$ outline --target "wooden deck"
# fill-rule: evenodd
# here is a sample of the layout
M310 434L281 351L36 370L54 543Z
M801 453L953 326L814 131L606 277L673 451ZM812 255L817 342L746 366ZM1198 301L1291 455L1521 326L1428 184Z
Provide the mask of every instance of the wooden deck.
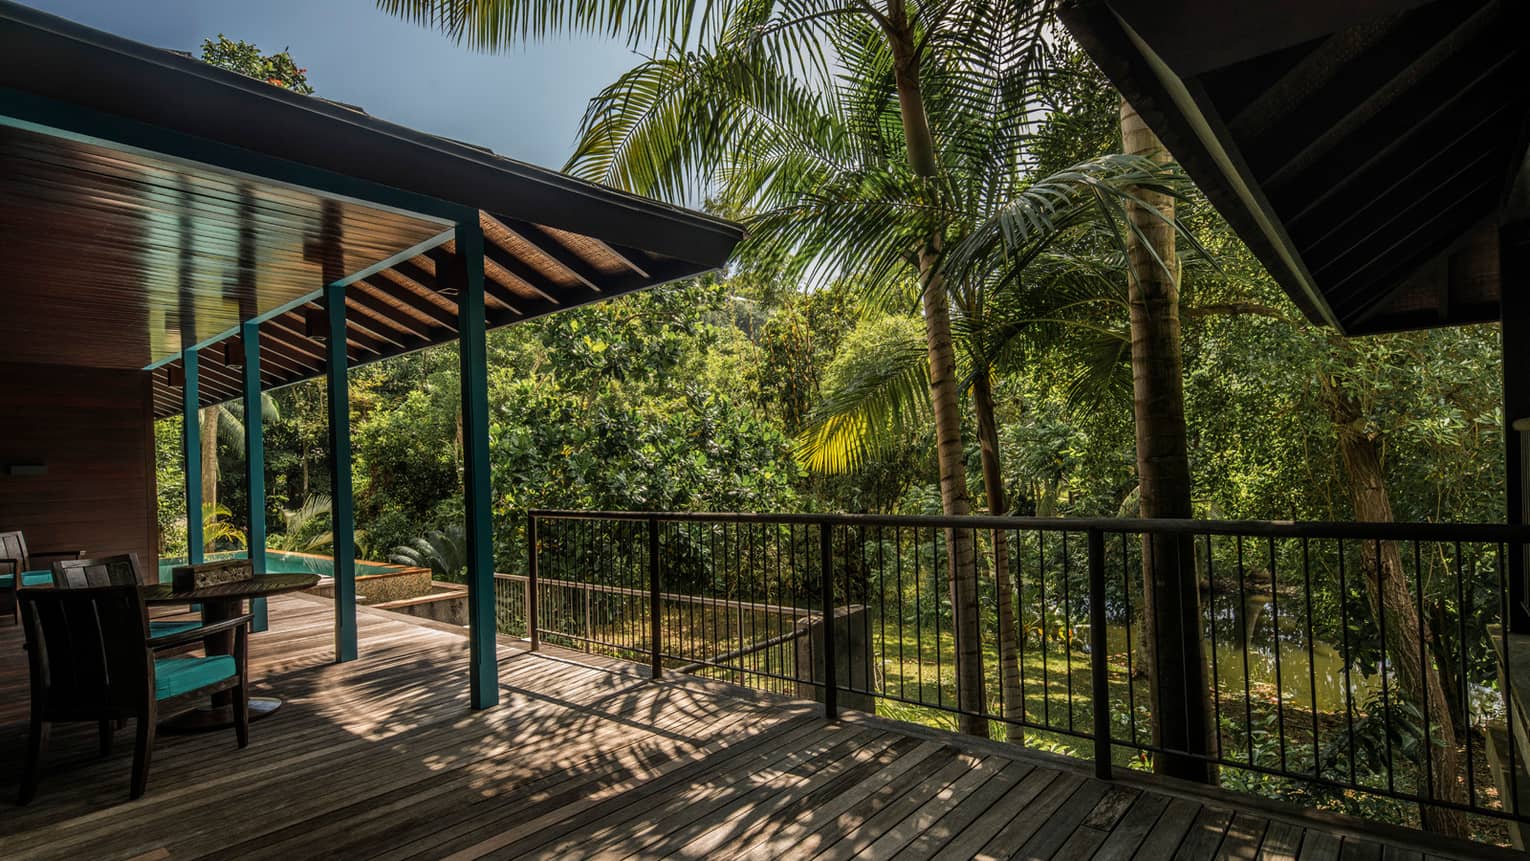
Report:
M56 732L39 797L26 808L12 806L27 714L25 667L15 627L0 629L0 857L36 859L329 858L920 858L1209 859L1214 858L1393 859L1525 857L1497 850L1439 843L1400 831L1380 836L1362 823L1308 818L1139 778L1106 784L1078 765L872 718L825 722L815 706L686 676L653 683L631 666L567 652L530 653L508 643L501 650L502 706L476 714L467 708L465 637L367 607L361 610L361 660L345 665L330 664L332 604L302 595L272 601L272 631L252 637L251 661L260 689L286 698L283 710L252 727L251 745L240 752L231 732L160 739L146 797L127 801L131 726L108 759L97 758L94 726L64 727Z

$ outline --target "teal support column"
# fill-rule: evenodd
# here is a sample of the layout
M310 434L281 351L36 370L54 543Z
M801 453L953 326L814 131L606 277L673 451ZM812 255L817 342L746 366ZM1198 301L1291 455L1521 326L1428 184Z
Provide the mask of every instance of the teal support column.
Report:
M346 348L346 318L344 287L329 283L324 287L323 300L328 326L326 350L327 370L328 417L332 490L333 577L336 618L336 662L353 661L357 656L354 515L348 385L348 362Z
M201 440L199 418L198 352L194 347L182 351L184 376L183 395L183 447L187 524L186 533L189 564L204 562L204 539L202 509L202 483Z
M243 356L243 397L246 464L246 486L249 509L247 535L248 557L257 575L266 573L266 509L262 398L260 375L259 323L246 321L240 325ZM251 601L252 631L260 632L268 629L267 602L265 598L256 598Z
M473 709L489 708L499 703L491 509L485 303L484 294L484 237L478 220L459 223L456 229L457 264L452 275L458 289L461 398L463 425L464 477L470 654L470 698Z

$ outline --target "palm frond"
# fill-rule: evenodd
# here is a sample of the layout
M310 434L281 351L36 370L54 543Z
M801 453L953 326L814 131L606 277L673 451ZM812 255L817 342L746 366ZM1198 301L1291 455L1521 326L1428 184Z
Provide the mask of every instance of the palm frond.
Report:
M832 364L825 381L828 392L797 439L796 457L807 469L822 473L846 473L854 470L871 458L891 450L928 424L930 416L927 352L917 326L901 325L898 318L888 318L893 324L879 327L870 341L859 350L842 355Z
M700 3L695 0L578 0L562 3L545 0L377 0L378 8L405 20L437 30L475 50L492 51L504 50L532 39L567 33L588 33L624 39L635 45L647 38L684 43L694 35L707 33L734 2L725 1Z

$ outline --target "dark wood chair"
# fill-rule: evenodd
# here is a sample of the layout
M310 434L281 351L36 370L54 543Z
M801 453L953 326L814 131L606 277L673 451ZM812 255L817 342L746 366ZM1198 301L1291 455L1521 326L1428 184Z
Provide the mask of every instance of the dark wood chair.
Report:
M146 608L137 584L68 589L22 589L18 594L31 678L31 718L27 754L17 803L26 804L35 796L50 726L54 722L98 722L103 756L111 750L111 723L133 717L137 724L130 797L139 798L145 791L157 721L205 704L214 694L231 691L238 747L248 744L247 673L247 626L253 617L243 615L194 630L150 638ZM187 643L229 630L234 633L234 649L231 655L156 658L155 649Z
M16 594L20 588L50 585L51 573L47 568L37 569L33 567L37 559L62 557L67 558L79 558L85 554L81 550L48 551L29 551L23 532L19 531L0 532L0 614L7 615L16 620L17 607Z
M53 586L61 589L98 587L114 585L148 585L142 574L142 569L136 553L126 553L87 559L83 558L63 560L53 563L50 580ZM198 628L201 623L195 620L175 621L150 619L149 631L150 637L161 637Z

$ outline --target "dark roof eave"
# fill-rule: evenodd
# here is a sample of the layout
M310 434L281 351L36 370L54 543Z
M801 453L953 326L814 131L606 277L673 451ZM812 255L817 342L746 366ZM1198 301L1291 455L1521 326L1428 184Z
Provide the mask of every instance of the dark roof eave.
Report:
M176 53L149 47L4 0L0 0L0 87L91 110L474 209L495 212L688 261L710 268L722 265L744 234L741 227L720 219L606 188L401 126L228 72Z
M1256 185L1239 178L1238 153L1212 150L1217 145L1214 124L1198 107L1194 93L1135 36L1104 0L1074 0L1061 8L1060 16L1072 35L1158 136L1168 150L1312 323L1343 328L1320 292L1313 287L1300 258L1263 201Z

